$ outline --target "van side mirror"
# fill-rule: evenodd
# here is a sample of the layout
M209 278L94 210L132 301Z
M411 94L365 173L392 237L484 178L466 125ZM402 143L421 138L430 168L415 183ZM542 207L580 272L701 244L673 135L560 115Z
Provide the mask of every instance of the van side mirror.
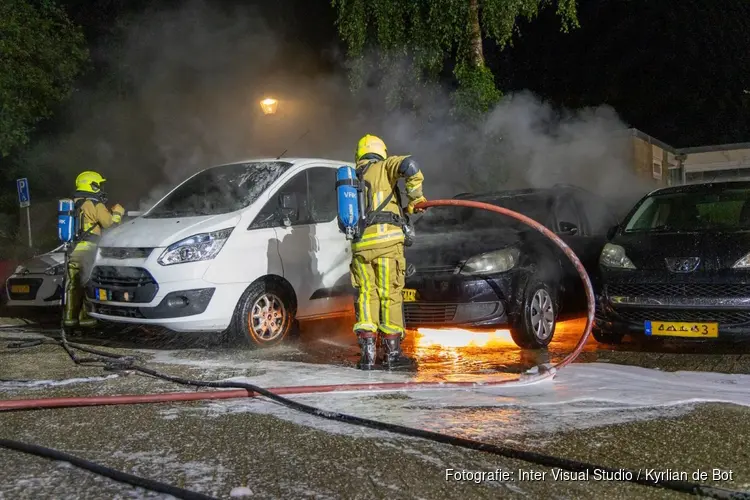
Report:
M560 232L563 234L574 235L578 234L579 230L576 224L564 221L560 221L559 224Z
M608 229L606 236L607 240L609 240L613 239L619 228L619 225L615 225Z
M298 199L296 193L282 193L279 198L280 213L281 213L283 224L288 227L297 219L299 207Z

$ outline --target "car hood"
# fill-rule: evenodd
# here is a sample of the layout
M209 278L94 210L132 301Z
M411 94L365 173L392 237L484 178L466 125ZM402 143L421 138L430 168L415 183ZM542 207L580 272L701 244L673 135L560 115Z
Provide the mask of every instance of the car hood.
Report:
M611 243L624 247L627 255L638 269L661 270L667 270L665 259L699 257L701 261L699 269L707 271L729 269L738 260L750 252L750 232L707 232L685 233L651 233L623 234L616 237Z
M406 249L405 255L408 262L413 263L416 267L454 266L460 262L478 254L501 249L517 244L527 231L511 229L495 229L483 231L455 231L433 234L417 233L414 244Z
M57 251L53 251L40 255L36 256L24 262L16 269L16 273L22 274L26 274L26 272L33 274L40 274L56 266L64 263L64 252Z
M192 235L234 227L240 222L241 215L236 213L208 216L169 218L148 218L140 217L116 227L106 231L100 242L101 247L139 247L143 248L166 247Z

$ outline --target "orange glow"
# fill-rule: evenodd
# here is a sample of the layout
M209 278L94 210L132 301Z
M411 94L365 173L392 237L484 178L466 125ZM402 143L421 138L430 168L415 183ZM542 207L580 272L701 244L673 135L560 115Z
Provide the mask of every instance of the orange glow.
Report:
M271 114L275 114L277 110L278 104L278 100L271 98L266 98L260 102L261 107L265 115Z
M449 328L442 328L438 329L428 328L419 328L415 337L415 347L420 348L436 347L447 348L476 347L485 347L516 346L508 329L501 329L493 331L475 331L463 329Z

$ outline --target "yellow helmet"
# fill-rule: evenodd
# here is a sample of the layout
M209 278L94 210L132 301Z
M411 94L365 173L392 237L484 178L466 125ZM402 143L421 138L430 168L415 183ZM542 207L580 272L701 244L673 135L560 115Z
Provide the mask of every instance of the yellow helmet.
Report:
M387 158L387 149L383 140L376 136L368 134L361 138L358 143L356 152L355 161L359 161L363 156L369 153L373 153L379 155L384 159Z
M77 191L95 193L99 193L101 190L101 184L107 180L98 173L91 171L84 171L78 175L75 182Z

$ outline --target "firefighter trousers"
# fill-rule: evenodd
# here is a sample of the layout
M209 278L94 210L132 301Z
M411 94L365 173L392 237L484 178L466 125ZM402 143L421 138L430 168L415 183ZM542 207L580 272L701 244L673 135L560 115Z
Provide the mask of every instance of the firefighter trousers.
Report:
M374 333L378 331L388 335L397 334L404 335L403 301L402 292L404 287L406 266L403 243L399 242L385 247L360 249L353 251L352 262L350 267L352 282L358 293L355 305L356 321L354 328L355 333L366 332Z
M84 285L91 270L97 247L94 243L84 241L76 244L68 259L65 281L65 296L63 324L69 327L81 326L86 327L96 325L96 320L88 315L84 303Z

